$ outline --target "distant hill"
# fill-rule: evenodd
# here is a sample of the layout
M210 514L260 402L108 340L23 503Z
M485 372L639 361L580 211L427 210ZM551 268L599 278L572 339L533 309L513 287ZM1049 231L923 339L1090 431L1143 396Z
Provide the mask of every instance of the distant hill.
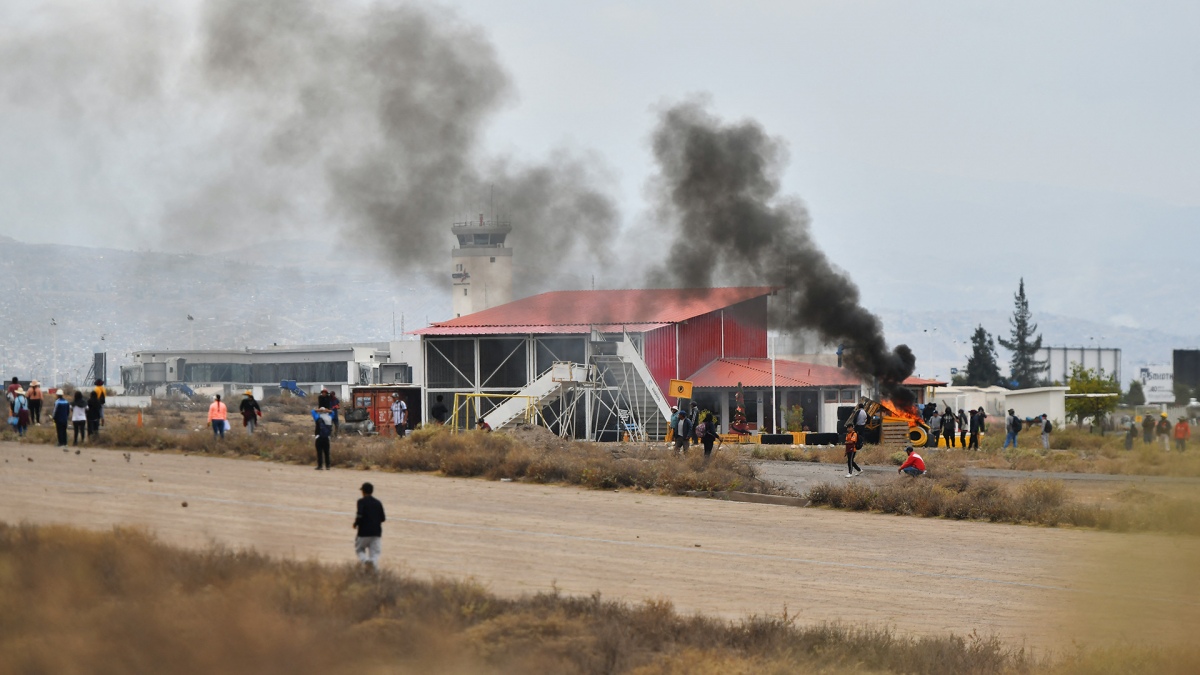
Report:
M184 255L18 242L8 239L0 249L0 374L50 380L54 351L52 321L57 325L59 373L79 382L90 366L93 349L109 352L109 379L118 377L117 366L128 362L131 351L153 348L233 348L279 344L324 343L390 340L400 330L417 328L450 317L449 289L440 290L374 265L357 265L343 257L325 258L317 243L309 246L314 253L293 266L287 246L256 252L259 261L249 262L225 255Z
M50 380L53 357L52 318L57 325L60 374L80 382L90 366L93 349L108 351L112 380L133 351L149 348L234 348L287 344L383 341L451 316L450 284L441 287L364 260L327 242L279 241L269 247L240 247L214 254L171 254L45 244L27 244L0 236L0 377L22 376ZM918 372L948 377L951 367L965 367L974 328L981 324L994 335L1007 335L1010 310L931 311L879 310L890 344L908 343L918 355ZM1138 365L1170 362L1172 349L1196 347L1199 340L1151 330L1123 328L1075 317L1034 313L1046 346L1100 346L1122 348L1124 386ZM998 353L1003 367L1009 355L1002 349Z

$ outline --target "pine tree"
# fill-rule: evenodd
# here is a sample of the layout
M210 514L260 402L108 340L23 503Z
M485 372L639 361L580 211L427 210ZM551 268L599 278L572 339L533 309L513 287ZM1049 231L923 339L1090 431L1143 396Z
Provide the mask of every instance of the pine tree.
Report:
M1001 346L1013 352L1011 364L1011 379L1016 382L1016 388L1026 388L1037 386L1040 380L1039 374L1047 369L1046 363L1036 360L1037 352L1041 350L1042 338L1040 334L1033 338L1038 326L1032 322L1024 287L1023 278L1021 278L1018 292L1015 296L1015 310L1010 320L1011 332L1011 340L998 339Z
M1145 397L1142 383L1138 380L1131 380L1129 389L1125 397L1125 404L1133 406L1145 405Z
M966 370L966 384L974 386L985 387L995 385L1000 379L1000 372L997 362L995 346L993 338L980 324L971 338L972 346L972 354L968 360Z

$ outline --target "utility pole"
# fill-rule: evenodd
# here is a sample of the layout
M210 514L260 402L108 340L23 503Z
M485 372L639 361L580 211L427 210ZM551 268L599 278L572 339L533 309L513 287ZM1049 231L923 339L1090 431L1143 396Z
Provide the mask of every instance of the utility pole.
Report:
M57 390L58 384L58 360L57 337L57 321L52 316L50 323L52 329L53 351L53 371L51 379L51 383Z

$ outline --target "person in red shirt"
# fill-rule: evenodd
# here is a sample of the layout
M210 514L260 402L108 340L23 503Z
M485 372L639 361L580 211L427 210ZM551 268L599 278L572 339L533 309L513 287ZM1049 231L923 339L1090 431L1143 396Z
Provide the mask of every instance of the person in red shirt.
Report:
M912 446L907 446L905 450L908 456L904 463L898 468L898 473L904 473L914 477L922 475L926 472L926 467L924 462L920 455L915 452Z
M1185 451L1187 440L1190 438L1191 432L1190 426L1185 417L1180 417L1174 428L1174 437L1176 441L1177 450L1181 452Z

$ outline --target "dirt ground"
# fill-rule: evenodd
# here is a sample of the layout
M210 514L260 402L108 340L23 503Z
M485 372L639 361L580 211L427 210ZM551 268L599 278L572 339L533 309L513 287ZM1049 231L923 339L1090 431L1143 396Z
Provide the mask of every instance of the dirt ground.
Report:
M198 547L214 542L285 556L334 562L353 561L351 522L360 483L370 479L388 512L383 551L385 566L423 576L473 577L500 595L552 590L636 601L666 597L680 610L733 617L787 612L803 623L822 621L869 622L916 634L994 633L1011 642L1039 648L1065 648L1073 641L1095 643L1113 639L1161 642L1189 636L1200 623L1199 540L900 517L619 492L347 470L315 471L310 467L191 456L83 449L79 455L48 446L0 442L0 519L104 528L120 525L145 526L169 543Z

